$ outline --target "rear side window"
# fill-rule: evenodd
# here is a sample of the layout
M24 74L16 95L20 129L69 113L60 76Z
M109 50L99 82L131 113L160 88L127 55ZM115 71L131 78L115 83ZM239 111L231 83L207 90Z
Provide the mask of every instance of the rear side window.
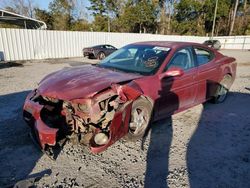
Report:
M195 53L196 53L197 61L198 65L202 65L207 63L211 61L214 58L214 54L211 52L207 50L200 48L194 47Z
M106 48L109 49L114 49L114 47L109 45L106 45Z
M167 66L164 71L165 71L171 67L179 67L183 69L183 70L187 70L193 68L195 66L194 63L192 51L192 49L188 47L177 51L172 58Z

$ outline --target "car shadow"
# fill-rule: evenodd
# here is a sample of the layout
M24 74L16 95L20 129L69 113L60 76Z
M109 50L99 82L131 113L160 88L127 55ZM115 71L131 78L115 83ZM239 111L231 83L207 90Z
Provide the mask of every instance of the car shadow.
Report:
M11 187L19 181L29 178L33 178L37 175L38 176L43 176L47 171L36 174L30 174L38 161L43 154L34 146L29 136L30 129L22 119L22 108L25 98L30 91L23 91L21 92L13 93L0 96L0 154L0 187Z
M14 67L23 67L24 66L21 62L21 60L18 64L16 61L10 61L6 62L1 62L0 65L0 69L2 69Z
M169 171L169 153L173 134L172 125L172 118L173 112L179 108L179 97L175 93L171 91L172 83L173 85L174 78L170 77L171 78L163 78L161 82L161 86L158 92L159 99L156 100L154 106L166 105L170 105L173 111L169 115L169 117L155 122L151 123L142 140L142 149L147 136L150 131L150 137L146 161L147 161L146 168L145 178L144 183L144 187L147 188L155 187L164 188L168 187L167 178ZM154 109L154 113L158 113L158 111ZM160 100L164 97L164 101Z
M168 169L169 163L169 152L171 144L173 134L172 125L172 118L166 118L168 119L161 120L151 125L150 135L150 139L147 154L147 163L145 177L144 186L145 188L158 187L168 187L167 184L167 178L169 171L169 167Z
M235 92L231 92L225 102L220 104L212 104L206 103L203 108L203 111L200 117L199 123L188 144L186 159L187 164L190 187L194 188L199 187L250 187L249 173L250 171L250 100L250 94Z

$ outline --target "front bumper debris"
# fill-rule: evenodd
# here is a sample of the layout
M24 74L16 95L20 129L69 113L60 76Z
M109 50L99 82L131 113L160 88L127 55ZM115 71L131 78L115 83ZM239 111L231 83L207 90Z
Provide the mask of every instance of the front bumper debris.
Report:
M53 146L56 144L56 140L58 129L56 128L51 128L48 126L41 120L40 113L43 107L43 106L29 99L35 94L32 91L27 97L25 101L23 109L24 111L24 119L30 126L32 130L38 138L39 145L40 145L42 149L44 149L46 144L52 146Z
M23 109L23 116L25 121L27 122L31 129L31 133L32 138L38 145L50 158L54 158L55 149L59 145L61 149L67 140L75 141L78 143L89 146L92 153L98 153L103 151L123 136L127 134L131 111L133 101L141 94L128 86L122 87L118 85L113 85L112 88L101 93L97 94L93 97L88 99L77 99L69 101L43 96L36 90L32 91L26 98ZM104 136L104 139L100 140L100 135Z

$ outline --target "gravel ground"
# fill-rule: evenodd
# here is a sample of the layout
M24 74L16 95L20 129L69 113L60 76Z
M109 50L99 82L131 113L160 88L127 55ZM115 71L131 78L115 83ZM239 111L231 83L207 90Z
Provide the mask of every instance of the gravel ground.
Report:
M86 148L68 143L61 152L56 161L52 161L35 147L28 135L29 129L22 119L22 106L26 95L44 76L53 71L72 66L82 65L83 59L70 59L63 61L36 63L26 63L19 66L0 68L0 172L0 187L10 187L18 181L28 178L30 182L36 180L35 185L39 187L165 187L184 187L250 187L250 144L250 91L244 87L250 87L250 61L248 63L250 52L243 52L221 51L226 55L234 54L239 63L236 79L229 96L225 103L216 105L212 104L200 105L173 116L171 120L164 120L154 123L145 141L127 142L120 140L101 154L93 155ZM50 174L38 180L33 178L47 173Z

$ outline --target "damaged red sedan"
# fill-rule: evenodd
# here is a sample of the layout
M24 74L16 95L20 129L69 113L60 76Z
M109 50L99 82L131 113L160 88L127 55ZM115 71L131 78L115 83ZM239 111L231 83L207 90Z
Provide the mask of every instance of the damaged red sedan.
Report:
M47 151L66 139L72 139L89 146L91 151L95 153L103 151L119 139L126 135L128 139L137 139L143 136L150 122L164 118L181 111L209 100L217 103L222 102L226 99L227 93L235 78L236 68L236 63L234 58L225 56L213 49L201 44L180 42L141 42L128 45L118 50L96 65L85 65L61 70L48 75L39 83L38 88L32 91L27 97L24 106L24 111L23 115L26 122L30 125L33 137L43 150Z

